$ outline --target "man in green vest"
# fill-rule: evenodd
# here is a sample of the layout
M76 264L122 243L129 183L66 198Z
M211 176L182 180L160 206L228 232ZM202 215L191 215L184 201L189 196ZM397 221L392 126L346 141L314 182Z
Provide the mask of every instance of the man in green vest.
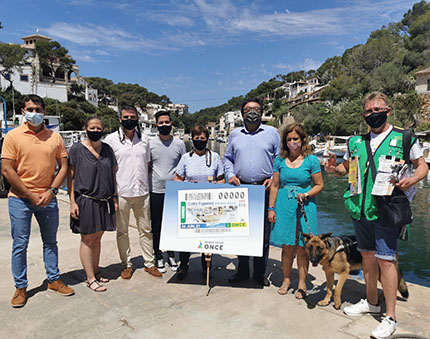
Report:
M368 153L364 136L354 136L348 140L348 149L341 164L336 166L336 156L332 153L324 165L326 171L337 176L342 176L353 170L354 175L349 175L350 188L344 195L346 208L351 212L358 244L358 249L362 255L363 270L366 287L366 298L355 304L344 308L344 313L350 316L358 316L368 313L381 313L381 308L378 303L377 286L378 275L380 270L381 281L386 303L386 315L381 322L372 332L372 336L378 338L387 338L395 332L397 325L395 310L397 294L397 272L395 263L396 259L398 228L383 224L379 216L375 198L372 194L374 182L368 160ZM364 111L361 115L370 128L370 133L365 137L370 139L370 147L377 170L381 161L387 156L391 155L404 160L402 142L403 130L392 126L386 121L391 112L391 108L387 105L387 96L379 92L372 92L364 97ZM403 191L408 190L427 175L428 167L423 157L423 153L416 137L412 136L409 158L416 169L413 176L403 178L395 185Z

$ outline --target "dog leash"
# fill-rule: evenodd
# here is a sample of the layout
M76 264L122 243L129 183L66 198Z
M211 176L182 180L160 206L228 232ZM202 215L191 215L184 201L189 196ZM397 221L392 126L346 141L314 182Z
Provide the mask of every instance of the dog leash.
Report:
M296 225L296 232L295 247L298 246L299 240L300 228L301 230L300 223L300 212L303 214L305 221L310 233L313 235L313 234L310 227L304 207L304 203L301 197L299 197L297 209L297 213L296 220L297 220Z
M306 224L311 235L312 234L313 236L313 233L310 227L306 213L304 207L304 202L300 195L298 202L298 203L300 207L301 213L303 214L305 221Z

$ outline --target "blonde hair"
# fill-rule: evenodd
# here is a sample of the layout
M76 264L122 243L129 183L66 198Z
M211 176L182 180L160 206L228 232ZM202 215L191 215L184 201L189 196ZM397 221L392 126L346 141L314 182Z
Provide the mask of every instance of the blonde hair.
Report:
M287 138L288 134L292 132L296 132L299 136L301 140L302 145L301 146L301 154L305 157L311 154L311 149L309 145L309 140L305 131L302 124L295 123L291 123L283 127L281 133L281 152L280 156L285 159L289 154L289 149L287 145Z
M377 91L375 91L370 93L369 93L364 97L363 102L363 107L370 101L379 99L383 100L388 107L387 96L381 92Z

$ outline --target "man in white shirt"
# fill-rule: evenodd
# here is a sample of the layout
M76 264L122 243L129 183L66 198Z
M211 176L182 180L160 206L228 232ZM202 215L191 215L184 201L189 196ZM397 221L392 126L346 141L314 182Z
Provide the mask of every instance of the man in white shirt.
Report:
M141 133L138 124L138 115L135 106L123 106L120 111L120 117L121 127L116 131L108 135L104 141L111 146L117 159L118 167L116 177L119 199L118 197L119 207L116 214L117 222L117 243L120 257L123 268L121 275L122 279L130 279L133 273L128 231L129 225L130 209L132 209L136 220L142 254L146 272L155 277L161 277L162 275L155 266L153 246L152 231L150 221L150 209L148 175L148 168L150 160L150 155L149 142L147 136Z

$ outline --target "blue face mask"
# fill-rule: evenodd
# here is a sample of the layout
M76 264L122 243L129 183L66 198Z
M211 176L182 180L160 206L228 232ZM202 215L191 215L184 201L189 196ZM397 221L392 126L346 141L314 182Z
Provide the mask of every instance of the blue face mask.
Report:
M25 118L28 123L35 127L39 126L43 121L44 119L44 113L30 112L25 111Z

